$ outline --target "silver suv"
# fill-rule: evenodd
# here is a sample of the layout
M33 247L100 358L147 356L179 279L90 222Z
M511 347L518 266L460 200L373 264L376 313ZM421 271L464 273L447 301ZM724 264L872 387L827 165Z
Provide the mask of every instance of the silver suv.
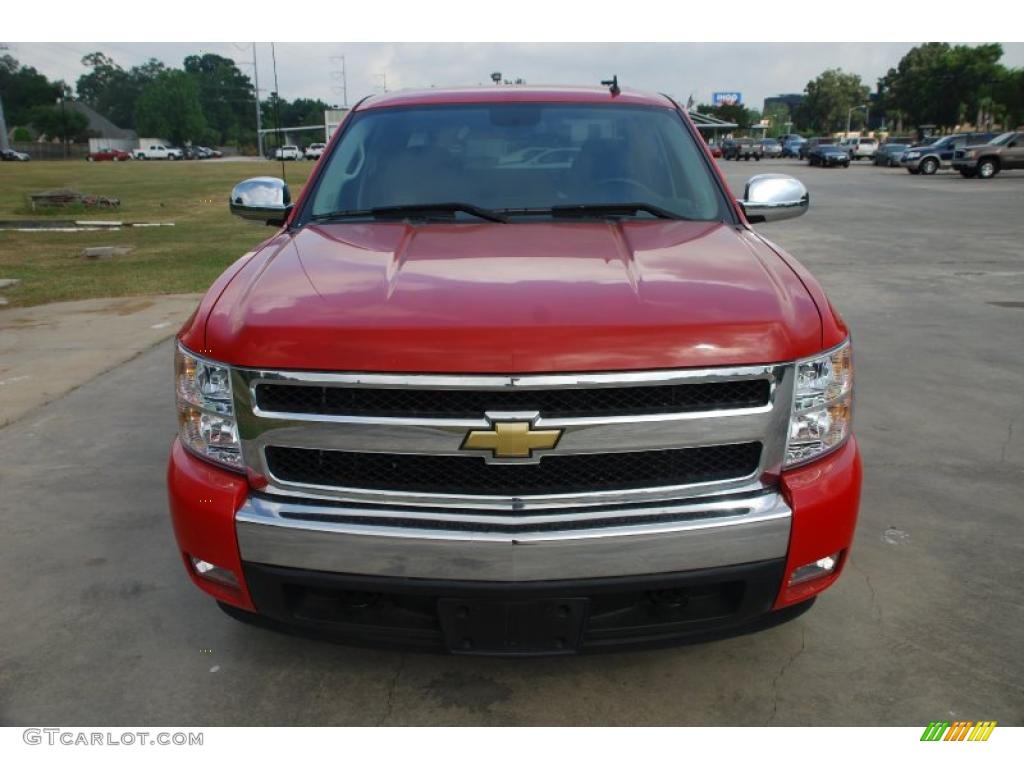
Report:
M847 152L851 160L868 159L873 159L878 149L878 144L877 140L873 138L852 137L841 140L839 148Z

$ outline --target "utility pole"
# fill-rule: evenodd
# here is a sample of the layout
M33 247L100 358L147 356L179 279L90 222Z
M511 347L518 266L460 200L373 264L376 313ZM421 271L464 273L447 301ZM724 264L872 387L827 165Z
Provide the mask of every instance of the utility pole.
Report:
M67 128L67 120L66 116L65 103L67 96L67 87L62 81L61 86L61 94L59 98L59 102L61 109L61 128L62 150L63 159L67 159L68 153Z
M0 149L7 151L9 149L7 128L4 115L2 99L2 94L0 94ZM4 44L0 44L0 51L8 50L8 46Z
M253 60L256 109L256 129L258 152L259 157L263 158L263 142L261 128L261 115L260 96L258 78L258 70L256 58L256 45L253 41L252 46Z
M2 94L0 94L0 149L7 151L9 148L7 130L3 109L2 98Z
M346 60L344 55L339 56L333 56L329 57L332 67L337 66L336 62L340 62L340 69L333 69L330 73L332 79L336 81L340 80L341 86L332 86L332 92L341 94L342 98L342 108L348 108L347 89L347 77Z

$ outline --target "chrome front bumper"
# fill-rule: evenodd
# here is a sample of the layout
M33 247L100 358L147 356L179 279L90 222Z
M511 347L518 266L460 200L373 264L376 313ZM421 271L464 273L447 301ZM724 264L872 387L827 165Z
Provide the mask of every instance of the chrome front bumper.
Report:
M776 491L745 497L728 496L687 502L609 509L588 518L587 528L565 527L570 514L506 515L486 511L461 515L463 524L421 511L369 509L350 505L285 502L252 495L235 516L239 547L242 561L302 569L368 576L507 582L594 578L679 572L748 563L784 557L788 548L792 511Z

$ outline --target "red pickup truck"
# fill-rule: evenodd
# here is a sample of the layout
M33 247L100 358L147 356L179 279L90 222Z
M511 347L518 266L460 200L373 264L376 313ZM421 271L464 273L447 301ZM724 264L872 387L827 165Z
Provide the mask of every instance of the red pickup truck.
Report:
M810 199L799 181L776 173L752 177L741 200L735 200L686 112L668 97L617 89L498 87L385 94L366 99L349 112L295 202L282 180L266 177L242 181L230 195L231 212L278 229L219 277L176 337L175 381L180 429L171 449L167 483L177 544L190 578L236 619L348 641L485 654L571 653L747 631L796 613L837 578L849 555L859 501L862 468L851 428L853 367L848 329L807 270L750 226L805 213ZM554 150L551 162L532 162L538 150Z

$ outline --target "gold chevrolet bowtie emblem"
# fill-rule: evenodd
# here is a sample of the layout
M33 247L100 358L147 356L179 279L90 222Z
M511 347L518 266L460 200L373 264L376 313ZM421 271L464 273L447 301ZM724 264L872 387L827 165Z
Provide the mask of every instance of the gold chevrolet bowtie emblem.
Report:
M529 422L517 421L515 422L495 422L492 430L474 430L468 433L460 448L468 450L491 450L494 458L530 458L534 450L552 449L556 446L562 434L562 430L532 430Z

